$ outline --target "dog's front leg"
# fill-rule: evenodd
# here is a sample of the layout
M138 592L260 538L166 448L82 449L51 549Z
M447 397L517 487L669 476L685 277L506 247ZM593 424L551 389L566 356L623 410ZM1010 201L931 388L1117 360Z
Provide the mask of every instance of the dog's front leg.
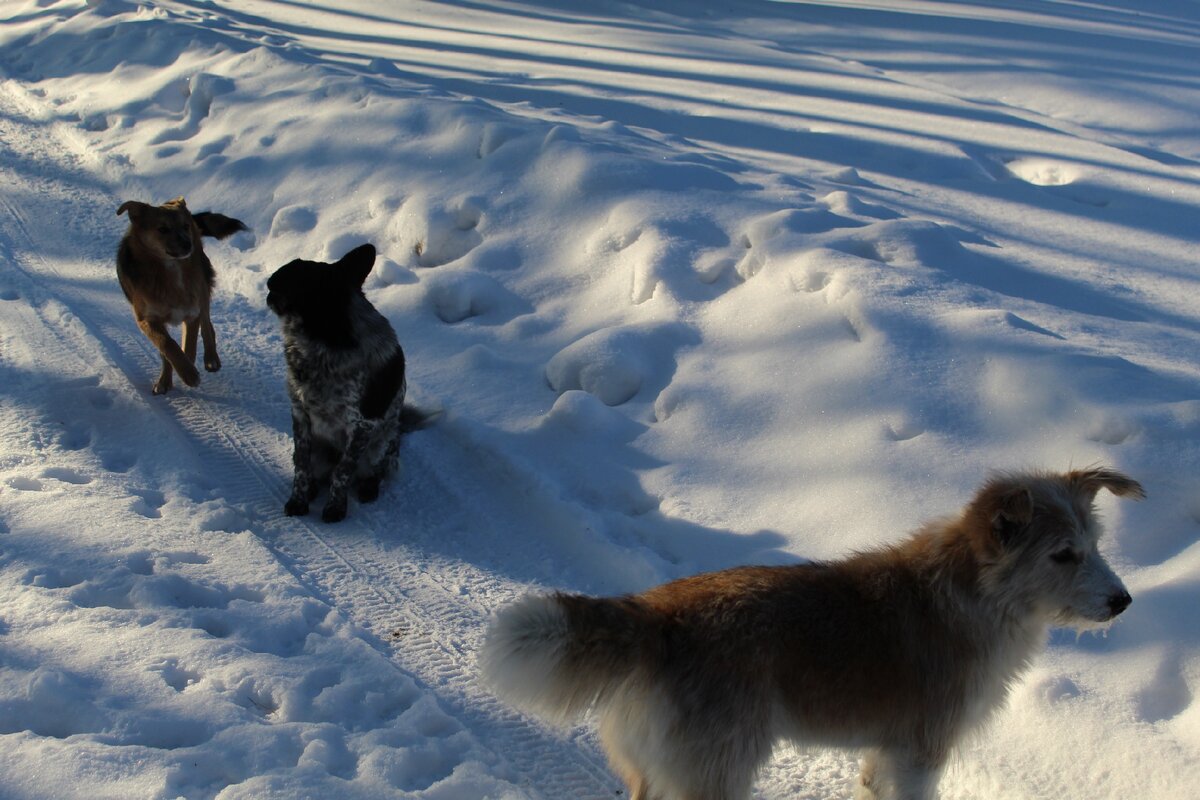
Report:
M197 386L200 380L198 371L171 336L162 322L155 322L145 319L137 319L138 326L159 351L163 359L163 371L154 388L155 395L164 393L171 387L170 367L174 369L188 386Z
M199 320L204 352L203 363L206 371L213 372L219 371L221 367L221 362L217 352L215 330L211 321L209 308L207 304L202 308Z
M303 408L293 401L292 417L294 446L293 455L294 478L291 496L285 505L285 514L289 516L306 515L309 510L309 502L313 494L313 478L311 468L312 429L311 420Z
M354 477L360 460L373 431L377 427L377 423L359 418L353 423L350 438L342 455L331 475L328 500L321 515L324 522L338 522L346 516L348 488Z
M197 352L197 337L199 329L198 319L192 319L190 320L184 320L182 324L182 348L185 356L191 364L195 364Z

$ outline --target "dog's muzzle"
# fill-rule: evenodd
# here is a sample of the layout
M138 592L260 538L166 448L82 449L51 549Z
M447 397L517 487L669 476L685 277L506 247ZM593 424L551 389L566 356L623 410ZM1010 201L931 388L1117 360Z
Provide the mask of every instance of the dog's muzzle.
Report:
M1127 591L1123 590L1110 596L1108 600L1108 606L1112 616L1115 617L1122 613L1132 602L1132 598Z

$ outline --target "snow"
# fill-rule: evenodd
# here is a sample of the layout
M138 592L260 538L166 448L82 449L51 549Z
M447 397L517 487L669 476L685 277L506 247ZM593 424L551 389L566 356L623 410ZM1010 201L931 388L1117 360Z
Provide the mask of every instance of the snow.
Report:
M1150 497L1138 505L1100 497L1110 531L1104 546L1135 601L1105 636L1057 631L996 722L963 749L942 783L942 797L1190 798L1200 777L1200 631L1200 342L1196 210L1200 203L1200 8L1167 0L640 3L209 0L8 0L0 33L0 798L602 798L619 791L586 725L564 735L507 709L477 683L475 656L489 614L533 588L623 593L704 569L828 557L901 536L923 520L957 510L990 470L1109 463L1143 482ZM396 328L407 355L412 399L442 416L404 444L404 471L339 526L281 516L290 478L290 425L279 331L264 302L266 277L293 258L329 260L368 240L381 251L366 291ZM247 222L252 230L206 246L219 274L213 316L224 367L196 388L149 395L159 358L136 328L112 273L121 201L178 197ZM854 754L780 751L756 784L760 799L849 797Z

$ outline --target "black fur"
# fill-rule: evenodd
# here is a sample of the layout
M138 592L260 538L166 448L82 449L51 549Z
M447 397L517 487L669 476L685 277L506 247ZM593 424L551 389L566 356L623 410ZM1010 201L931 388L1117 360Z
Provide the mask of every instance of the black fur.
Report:
M396 396L405 386L405 359L402 351L398 349L394 355L381 367L372 372L369 378L361 401L360 410L363 416L368 419L379 419L384 415Z
M240 231L248 230L247 226L239 220L214 212L200 212L192 215L192 216L202 235L218 239L223 239Z
M349 485L355 482L361 502L375 500L383 477L397 465L400 434L423 426L430 417L405 406L405 358L391 325L367 300L361 288L375 260L375 250L369 243L353 250L335 264L296 260L280 268L269 278L267 304L280 318L284 336L294 435L294 477L292 494L284 508L287 515L305 515L321 484L328 483L329 494L322 516L329 523L345 517Z

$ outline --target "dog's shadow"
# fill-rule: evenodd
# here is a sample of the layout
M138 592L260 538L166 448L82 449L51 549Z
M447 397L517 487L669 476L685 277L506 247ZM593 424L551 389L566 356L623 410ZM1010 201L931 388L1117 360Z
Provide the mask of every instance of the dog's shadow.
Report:
M598 593L630 592L685 575L737 565L795 563L800 559L781 549L787 539L778 532L764 530L746 534L704 526L664 512L659 499L645 487L645 475L664 464L640 451L633 443L647 428L581 391L567 392L537 426L519 432L503 431L449 411L430 428L409 435L401 448L403 467L377 503L352 509L383 541L420 548L429 557L463 561L520 583Z

